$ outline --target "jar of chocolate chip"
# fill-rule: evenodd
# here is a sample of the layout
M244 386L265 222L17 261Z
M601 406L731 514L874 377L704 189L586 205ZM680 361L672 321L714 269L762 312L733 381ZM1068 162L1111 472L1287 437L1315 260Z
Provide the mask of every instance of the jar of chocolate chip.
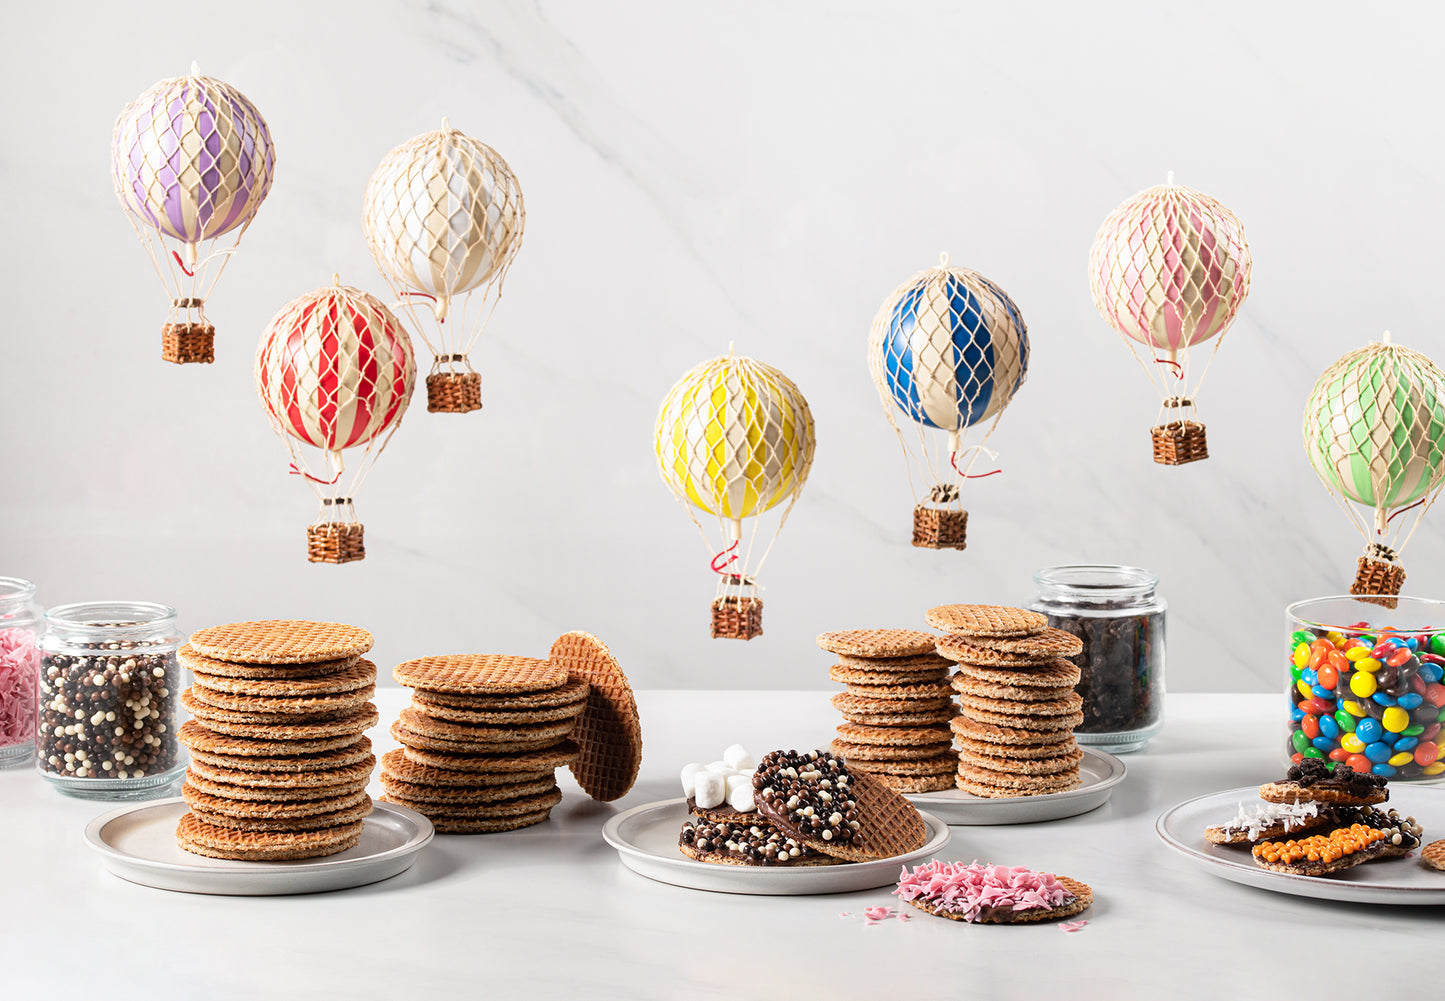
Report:
M43 610L36 600L36 586L30 581L13 577L0 577L0 768L23 766L30 762L35 744L36 694L40 662L39 641L42 630Z
M40 772L66 794L92 799L142 799L168 794L185 769L177 738L179 697L183 686L176 651L182 640L177 630L175 609L164 605L142 602L97 602L60 605L45 612L46 633L42 639L35 762Z
M1082 670L1077 690L1083 699L1084 720L1075 733L1077 742L1115 753L1140 750L1161 727L1164 694L1166 602L1157 594L1158 576L1142 568L1114 565L1068 565L1044 569L1034 574L1035 596L1031 608L1047 615L1050 626L1065 630L1082 639L1084 651L1073 659Z

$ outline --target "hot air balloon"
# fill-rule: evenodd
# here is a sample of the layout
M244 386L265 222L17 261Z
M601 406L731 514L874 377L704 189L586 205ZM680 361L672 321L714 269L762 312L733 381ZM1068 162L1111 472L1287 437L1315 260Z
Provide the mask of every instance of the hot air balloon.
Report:
M1318 476L1366 539L1365 554L1359 557L1352 595L1398 595L1405 576L1397 557L1445 482L1445 375L1428 357L1392 343L1387 331L1382 340L1342 356L1318 379L1305 405L1303 431L1306 454ZM1350 502L1373 510L1373 517L1364 517ZM1400 517L1413 510L1413 517Z
M976 271L950 266L945 253L939 266L922 271L895 289L874 318L869 339L869 365L887 419L897 434L909 464L915 500L912 544L917 547L965 549L967 515L959 487L963 481L1000 472L972 473L981 454L996 455L984 447L1003 412L1026 378L1030 353L1027 328L1016 305L1002 289ZM964 447L965 435L976 425L983 430L977 443ZM920 497L912 475L916 467L927 493ZM906 434L898 419L901 413L909 430Z
M426 381L429 412L467 412L481 408L480 378L468 358L501 294L503 282L522 241L526 212L519 182L504 159L493 148L450 127L444 118L441 129L421 135L387 153L371 177L364 196L363 226L375 263L398 297L400 307L435 357Z
M275 432L280 435L292 457L291 472L302 477L321 503L317 519L307 530L309 561L341 563L364 559L363 527L355 517L354 493L401 423L415 384L415 362L409 336L395 316L377 298L334 279L332 286L316 289L287 304L272 319L261 337L255 364L256 388ZM362 449L360 459L352 459L350 480L341 483L348 468L343 455L345 449ZM308 448L320 450L320 463L313 468L304 458Z
M685 374L672 388L661 406L655 430L655 447L662 478L687 511L707 545L713 571L718 574L717 592L712 605L712 637L747 639L761 635L762 600L757 597L756 577L806 481L815 450L814 424L808 404L797 386L777 368L733 353L703 363ZM781 506L781 515L763 552L754 558L763 514ZM713 537L699 522L694 508L716 518L718 533ZM745 545L744 519L753 519Z
M172 300L163 333L162 359L179 364L214 361L214 329L203 308L223 270L272 185L275 155L267 124L249 99L225 82L201 75L193 62L189 76L160 81L129 104L118 117L111 141L112 175L117 196Z
M1252 264L1241 222L1229 209L1207 195L1174 184L1172 172L1167 184L1142 191L1118 206L1105 220L1096 236L1090 255L1090 282L1094 302L1101 315L1116 329L1162 397L1157 425L1152 430L1154 461L1175 466L1208 458L1204 424L1198 420L1196 398L1208 366L1248 294ZM1192 348L1214 338L1214 347L1197 375L1190 367Z

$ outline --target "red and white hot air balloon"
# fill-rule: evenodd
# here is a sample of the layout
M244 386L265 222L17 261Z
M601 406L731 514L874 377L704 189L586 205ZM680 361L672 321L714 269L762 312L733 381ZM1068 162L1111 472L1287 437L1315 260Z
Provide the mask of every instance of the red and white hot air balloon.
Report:
M313 562L341 563L364 558L363 526L355 520L354 493L400 424L414 389L416 370L410 336L384 304L364 291L343 285L335 278L332 286L319 288L287 304L270 322L262 336L256 358L255 375L257 391L277 434L281 436L292 457L292 472L303 477L321 502L318 518L308 529L308 559ZM360 459L352 458L350 480L342 484L347 467L342 450L362 448ZM313 467L305 458L312 449L320 451L321 461Z

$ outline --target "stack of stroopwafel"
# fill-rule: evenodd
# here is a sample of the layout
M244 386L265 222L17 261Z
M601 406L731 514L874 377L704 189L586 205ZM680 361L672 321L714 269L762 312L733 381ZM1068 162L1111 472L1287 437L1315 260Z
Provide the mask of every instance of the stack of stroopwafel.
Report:
M373 803L365 792L375 760L364 732L377 722L378 714L370 700L375 690L376 666L359 656L372 648L372 634L356 627L332 623L279 620L217 626L197 631L177 653L181 663L191 670L194 682L183 694L181 702L194 718L182 726L179 736L192 755L182 792L190 808L178 824L177 839L181 848L200 855L239 860L301 859L333 854L356 844Z
M984 605L945 605L929 610L926 621L949 634L937 639L937 653L955 663L956 671L949 681L958 695L959 712L950 725L958 748L957 787L980 797L1007 798L1065 791L1081 785L1079 766L1082 756L1072 732L1082 721L1082 699L1073 691L1081 676L1077 666L1065 659L1081 652L1081 640L1064 631L1048 628L1044 615L1016 608Z
M844 759L850 771L871 775L889 788L903 793L935 791L952 787L957 766L949 724L954 713L953 692L948 683L949 662L934 651L935 635L897 628L826 632L817 637L819 647L838 656L838 662L830 668L830 678L845 684L845 690L831 700L844 716L831 747L834 754Z

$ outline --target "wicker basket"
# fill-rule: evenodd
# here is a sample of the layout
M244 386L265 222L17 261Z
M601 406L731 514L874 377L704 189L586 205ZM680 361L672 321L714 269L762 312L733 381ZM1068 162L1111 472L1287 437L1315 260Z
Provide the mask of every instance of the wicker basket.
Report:
M1156 463L1168 465L1180 465L1209 458L1205 430L1203 423L1190 420L1180 420L1152 427L1153 457Z
M428 412L464 413L481 409L480 376L477 372L460 373L435 373L427 376L426 383L428 402L427 406Z
M1374 559L1367 556L1359 556L1356 577L1350 589L1351 595L1362 596L1364 600L1390 608L1397 607L1398 602L1389 597L1371 597L1399 595L1406 574L1402 567L1397 564Z
M312 525L307 528L308 558L309 562L338 564L365 559L364 536L364 526L358 523L328 523L319 525Z
M178 364L214 362L214 327L207 323L168 323L163 327L162 360Z
M756 597L726 596L714 600L711 607L711 638L725 638L747 640L762 635L762 600Z
M966 530L968 513L964 511L932 508L919 504L913 511L913 524L912 545L921 548L962 550L966 548Z

